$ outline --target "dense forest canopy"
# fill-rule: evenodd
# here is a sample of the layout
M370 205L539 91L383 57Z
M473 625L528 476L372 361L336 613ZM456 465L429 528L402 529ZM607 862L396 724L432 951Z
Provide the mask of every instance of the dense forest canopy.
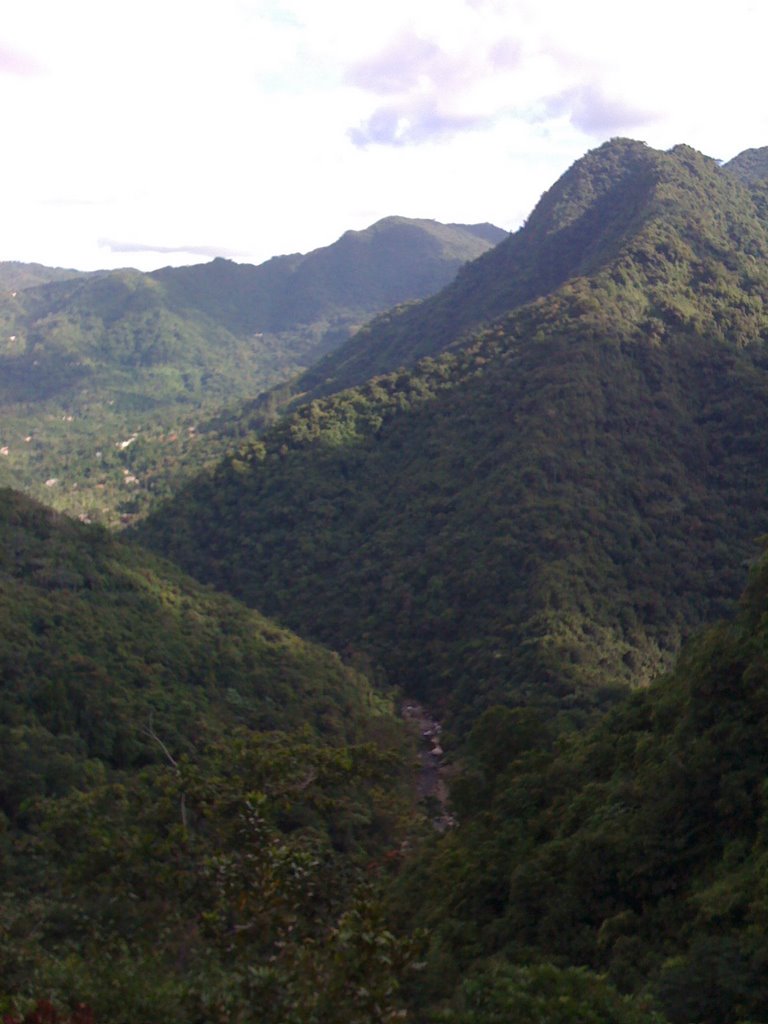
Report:
M432 338L443 351L327 398L315 398L192 485L147 524L140 536L196 575L339 650L362 651L382 666L389 678L444 704L465 723L490 703L535 703L586 714L625 687L647 682L664 667L692 628L723 613L739 593L744 568L767 521L762 449L767 430L766 315L768 231L750 189L687 146L660 154L638 143L617 141L586 156L543 198L522 231L466 268L448 289L397 319L389 334L383 321L356 336L358 364L390 357L389 343L410 323L416 349ZM513 308L463 337L443 332L470 276L475 315L496 315L503 300ZM433 316L434 332L419 330ZM525 266L523 285L513 270Z
M121 771L163 760L163 744L178 755L239 725L258 730L305 729L336 742L359 740L369 718L388 714L386 698L375 694L365 678L342 664L336 654L304 642L226 596L203 589L171 565L119 542L103 529L76 523L12 491L0 491L0 655L3 681L0 809L13 819L31 797L62 792L87 778L93 758Z
M386 696L331 652L305 642L225 596L203 589L166 562L122 544L101 528L76 523L12 491L0 491L0 872L4 905L0 931L0 1012L44 998L63 1008L85 1002L100 1020L206 1021L252 1003L256 1020L284 1021L286 1013L318 1012L330 1024L334 1011L363 1013L372 1000L395 1006L398 971L414 959L412 939L389 937L380 907L380 894L366 865L419 826L409 789L402 729ZM367 1001L347 976L350 955L359 961L360 984L375 987ZM330 991L321 995L309 984L314 971L325 978ZM377 944L365 952L371 928Z
M210 454L230 448L128 537L70 519L9 489L0 491L0 880L0 1014L8 1024L507 1024L757 1024L768 1021L766 973L768 651L765 448L768 437L768 180L765 150L748 151L724 167L683 145L663 154L631 140L613 140L583 158L546 193L522 229L463 268L439 294L386 312L278 393L242 378L250 403L234 415L212 403L208 449L187 438L157 479L167 493ZM290 307L314 318L332 286L347 313L368 287L387 297L396 247L413 243L414 268L435 252L456 258L454 227L390 219L310 257L284 256L265 265L263 280L227 261L151 275L123 272L83 280L30 269L22 300L42 361L23 363L30 335L10 339L4 388L51 401L104 370L139 381L130 399L160 408L175 380L196 416L228 364L209 365L211 331L236 365L269 295L270 333ZM114 467L122 475L157 464L161 436L148 438L132 424ZM302 341L317 354L336 328L315 323ZM0 483L13 483L20 464L2 456ZM300 300L280 291L287 276L303 282ZM487 249L497 229L469 228Z
M473 259L507 234L491 225L447 225L392 216L363 231L349 232L332 245L305 255L276 257L257 267L221 259L188 268L168 268L147 274L132 270L86 274L22 264L0 264L0 480L68 513L113 526L131 521L228 448L230 424L239 403L286 379L343 341L372 315L398 302L422 298L446 284L465 261Z
M650 996L673 1024L768 1020L766 973L766 772L768 768L768 678L766 674L768 560L754 570L737 618L707 630L688 645L673 672L630 697L592 729L558 743L535 714L495 707L477 719L468 740L462 774L452 793L462 825L406 870L397 884L401 913L430 927L433 953L421 989L438 998L444 991L443 979L477 971L481 978L498 962L577 964L606 975L620 990Z

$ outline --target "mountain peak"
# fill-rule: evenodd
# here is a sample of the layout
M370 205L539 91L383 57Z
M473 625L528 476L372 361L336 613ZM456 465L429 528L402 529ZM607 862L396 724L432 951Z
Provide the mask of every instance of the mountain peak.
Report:
M436 354L460 343L462 336L520 307L553 293L568 283L604 272L633 283L623 291L626 306L621 316L634 318L637 331L648 316L686 320L691 327L696 317L688 315L701 299L708 308L731 287L741 288L740 276L755 277L754 261L768 258L768 234L764 217L757 211L757 198L732 174L725 173L715 160L684 144L663 152L641 142L617 137L584 155L544 194L522 228L463 269L442 292L417 305L370 326L304 376L298 391L327 393ZM753 337L763 328L756 320L745 332ZM735 307L729 325L741 320ZM701 287L707 278L712 286Z
M746 149L723 165L723 169L734 175L747 185L755 184L768 178L768 147Z
M628 140L615 140L586 155L545 195L523 229L461 270L454 283L430 300L382 316L298 382L302 405L255 446L183 497L169 520L154 519L143 536L195 572L329 644L368 645L395 678L475 701L477 681L494 699L581 698L596 686L646 681L664 665L680 636L736 595L740 565L766 511L760 448L748 435L763 431L766 418L763 337L767 337L768 233L750 191L708 157L685 145L664 153ZM710 541L728 521L730 539L714 555ZM472 637L458 652L453 636Z
M528 232L542 232L547 234L567 228L608 192L613 192L625 186L628 179L640 177L646 180L652 177L658 163L658 154L644 143L617 137L584 155L544 194L527 221L525 228Z

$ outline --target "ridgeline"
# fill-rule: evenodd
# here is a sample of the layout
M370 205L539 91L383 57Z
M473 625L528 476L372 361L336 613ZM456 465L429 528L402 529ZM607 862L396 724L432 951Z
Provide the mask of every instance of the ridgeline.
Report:
M376 313L396 303L421 298L445 285L465 261L473 259L507 234L491 225L442 225L432 221L389 217L363 231L349 232L332 245L304 255L276 257L257 267L221 259L188 268L168 268L148 274L124 270L89 275L23 264L0 264L0 458L0 481L68 513L114 526L133 521L195 472L224 453L230 441L226 422L241 402L290 377L339 344Z
M352 273L331 305L342 318L332 323L321 302L345 263L374 266L380 301L399 302L373 249L416 229L396 219L344 238L321 257L283 257L255 270L217 261L205 268L57 281L24 293L22 307L47 340L8 353L6 385L55 402L103 365L176 383L197 415L202 394L215 395L253 330L280 349L283 316L300 313L304 355L343 342L294 381L230 414L218 407L207 429L228 450L122 541L7 491L0 492L0 617L1 653L0 1012L10 1024L206 1024L210 1021L277 1024L755 1024L768 1020L766 773L768 769L768 488L768 150L749 150L723 167L684 145L665 153L619 138L584 156L544 196L523 228L464 267L438 295L389 310L344 342L336 332L368 286ZM434 741L421 758L391 709L407 693L406 716ZM420 234L416 260L454 243L435 225ZM124 459L137 457L145 440L136 430L122 437ZM204 461L185 448L179 477ZM209 364L211 330L227 360ZM279 281L304 282L289 301ZM494 232L470 228L487 246Z
M391 335L382 321L354 340L358 368L388 357L410 323L415 356L440 345L434 356L329 397L312 400L190 486L146 524L139 537L205 580L337 650L365 655L414 694L440 701L464 726L491 703L536 704L583 718L627 687L646 683L669 664L683 636L732 607L768 511L762 462L768 424L765 296L768 292L768 233L758 198L735 177L685 146L663 154L621 139L586 155L542 200L520 232L468 267L443 293L403 314ZM475 315L489 322L459 337L444 326L471 276ZM509 269L527 267L524 284ZM501 304L521 302L499 316Z

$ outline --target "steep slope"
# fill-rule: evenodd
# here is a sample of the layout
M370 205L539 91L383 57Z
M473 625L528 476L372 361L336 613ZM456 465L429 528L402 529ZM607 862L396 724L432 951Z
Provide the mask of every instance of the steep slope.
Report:
M205 591L173 567L147 554L119 544L104 530L75 523L11 490L0 492L0 710L1 810L13 820L31 798L65 791L99 777L97 766L126 771L164 760L163 745L177 757L237 726L264 730L306 727L336 744L364 736L369 718L383 710L362 678L341 665L336 655L305 643L230 599Z
M763 453L768 431L766 317L768 234L749 190L687 146L663 154L620 140L591 153L543 198L507 262L511 240L473 264L475 311L543 292L440 357L307 406L184 492L176 503L153 519L141 536L194 573L335 648L367 654L406 687L454 703L453 713L468 723L477 710L497 700L589 709L623 686L653 678L694 626L720 614L736 596L742 567L767 514ZM530 277L521 285L516 271L526 265ZM415 349L435 336L415 334Z
M623 991L654 993L673 1024L724 1024L737 1020L763 1021L768 1013L766 907L768 860L765 780L768 769L768 616L768 560L764 559L754 573L737 618L707 631L687 646L672 673L625 702L593 729L557 746L532 716L497 708L485 714L470 735L462 780L453 789L461 826L415 864L402 881L398 897L404 917L435 929L424 987L444 994L444 978L465 975L473 959L492 956L527 964L543 960L565 965L586 965L609 976Z
M724 170L735 175L743 182L748 185L756 184L768 178L768 147L762 147L745 150L734 158L723 165Z
M398 979L414 958L415 943L386 931L369 865L384 850L397 849L415 822L404 737L388 703L333 653L305 642L230 599L204 590L162 560L120 544L104 530L76 523L16 493L0 491L0 991L3 1021L156 1021L171 1024L218 1019L280 1024L289 1019L334 1022L375 1019L368 1008L380 1005L399 1020Z
M757 257L764 243L764 231L751 223L755 215L754 202L728 187L728 176L719 173L715 164L682 145L665 154L632 140L617 139L605 144L578 162L544 195L524 226L499 246L464 268L442 292L419 304L386 313L298 379L293 388L301 398L314 397L360 383L374 375L414 365L420 357L436 355L459 342L464 334L531 300L551 293L570 278L594 275L618 257L624 248L655 232L661 260L668 259L661 246L664 233L671 229L684 243L689 232L715 255L733 246ZM684 250L670 255L677 263L686 263L692 255ZM704 212L715 204L721 212L710 221ZM697 254L701 261L708 257L704 249ZM706 194L709 186L715 189L712 198Z
M439 354L467 332L520 305L553 291L568 279L594 271L606 258L610 260L623 236L631 236L649 214L648 203L663 174L659 154L632 140L613 140L577 163L546 193L524 226L493 250L463 268L452 283L432 299L412 307L388 312L296 381L298 393L322 394L357 384L378 373L414 365L420 357Z
M304 256L279 257L255 268L215 259L211 264L144 274L130 270L71 278L9 291L0 302L0 448L12 481L62 510L112 523L137 515L160 494L168 494L179 478L219 454L226 442L197 428L216 412L291 376L350 335L350 331L389 304L421 297L445 284L463 262L486 250L499 229L390 218L363 232L350 232L332 246ZM129 455L121 445L136 434L139 438Z

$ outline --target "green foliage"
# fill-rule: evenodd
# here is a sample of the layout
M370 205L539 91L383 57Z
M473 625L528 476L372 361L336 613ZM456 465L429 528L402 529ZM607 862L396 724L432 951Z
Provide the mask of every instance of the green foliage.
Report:
M304 256L281 257L255 268L218 259L207 265L166 269L150 274L128 271L84 275L16 263L0 266L0 282L7 282L0 304L0 455L9 474L6 482L74 515L115 526L137 518L189 476L224 453L232 438L207 425L214 416L233 415L238 403L292 376L344 340L371 315L397 302L430 294L446 283L461 265L505 235L498 229L390 218L363 232L350 232L332 246Z
M759 350L738 351L702 337L677 335L660 347L620 334L620 320L606 336L594 336L579 288L533 309L521 311L457 353L306 406L251 447L245 446L153 520L139 535L199 577L230 591L297 630L338 648L362 649L409 691L454 698L467 722L491 703L538 700L562 708L564 698L585 711L615 694L616 686L646 682L666 665L685 632L724 611L738 592L743 567L766 515L761 446L752 438L768 434L765 372ZM558 310L552 325L541 326L544 313Z
M284 396L264 398L236 426L211 425L239 446L148 523L140 535L206 580L342 651L346 662L434 701L453 730L451 784L458 826L428 838L414 823L409 800L400 733L367 681L344 664L140 552L7 494L0 526L0 635L4 639L2 729L4 915L0 927L0 974L17 1017L32 1012L42 993L63 1008L85 1003L103 1020L356 1024L416 1020L721 1024L768 1018L768 863L765 778L768 773L768 560L755 568L738 617L689 641L673 672L619 702L626 687L649 682L696 627L729 611L766 516L768 194L684 146L663 154L616 139L578 163L543 199L522 231L462 271L455 284L433 300L390 312L291 388L308 400L256 440L247 430L273 419ZM179 352L204 353L180 378L191 394L205 391L205 330L185 336L193 307L238 340L250 272L216 260L209 270L113 275L80 292L80 283L58 283L61 306L52 311L32 288L24 306L56 351L41 378L51 396L94 373L95 352L108 351L112 370L154 374L157 394L125 385L121 400L133 410L179 385ZM266 269L275 296L284 271L305 282L300 315L313 315L328 283L322 264L289 256ZM152 438L133 428L114 472L152 463ZM28 339L19 335L8 352L8 388L24 382L30 365L13 361ZM339 249L363 259L370 238L349 237ZM307 348L326 343L305 324Z
M502 745L487 747L493 769L478 778L476 765L485 752L484 736L494 739L511 729L510 713L487 712L470 737L461 806L461 827L413 864L398 885L404 920L418 920L433 929L432 949L424 979L425 992L438 993L441 977L457 975L477 958L500 953L516 961L583 965L606 974L620 991L653 994L673 1024L724 1024L736 1020L763 1020L768 1012L768 988L765 983L766 943L766 774L768 770L768 688L766 684L768 559L755 572L735 623L712 628L688 645L672 674L626 700L591 729L549 748L538 740L527 752L511 741L505 764Z
M665 1024L664 1018L644 1003L621 995L603 978L581 969L559 969L549 964L521 967L492 962L463 983L456 1000L457 1006L440 1013L433 1019L442 1024L502 1024L513 1021L517 1024Z
M0 824L0 1008L26 1024L109 1024L137 1020L167 1024L224 1020L358 1024L402 1020L401 982L420 949L418 933L395 935L386 925L379 882L391 868L380 852L398 850L415 825L405 738L385 699L334 654L300 640L225 596L202 589L169 564L115 540L103 529L76 523L13 492L0 492Z
M48 267L35 263L24 263L17 261L0 261L0 290L7 292L15 291L46 283L96 275L70 269ZM94 272L98 274L107 272Z
M747 184L756 184L768 178L768 147L747 149L725 164L724 169L733 174Z
M767 512L761 440L768 435L766 359L768 232L752 193L710 160L683 146L665 154L619 139L586 156L545 196L523 230L469 266L445 292L376 328L316 370L321 390L389 361L403 338L412 362L420 351L444 350L444 354L304 405L192 486L139 535L201 579L217 584L301 632L343 650L361 650L408 690L452 703L463 727L489 705L537 702L550 711L569 710L580 721L613 699L622 686L646 683L669 664L684 635L731 607ZM510 311L470 337L457 338L463 324Z
M648 336L664 334L665 326L690 325L694 308L704 313L709 328L715 326L760 333L765 325L760 280L765 285L766 220L761 188L749 189L709 159L682 145L664 154L632 140L614 139L581 158L542 198L524 227L491 251L464 267L451 284L430 299L383 315L303 375L295 385L296 393L313 397L357 385L372 376L415 364L423 356L436 356L460 343L472 332L515 309L551 295L568 282L593 281L592 316L609 301L621 304L620 322ZM725 316L718 307L722 301L730 308Z
M386 702L373 694L367 681L329 652L303 642L226 597L203 590L171 566L116 541L101 529L74 523L10 491L0 495L0 670L3 682L0 698L0 808L14 819L36 795L60 795L73 786L87 786L102 777L103 767L124 770L164 760L164 745L176 758L220 732L241 725L264 730L307 727L334 742L361 738L374 720L381 717L381 736L386 735Z
M365 868L372 851L396 837L398 798L392 789L393 759L370 746L330 748L305 735L274 734L266 738L245 730L171 766L155 767L60 799L38 803L31 814L30 830L10 880L25 889L24 899L11 888L0 936L4 983L18 1003L44 990L60 1005L86 1003L99 1021L179 1022L219 1020L361 1024L401 1020L400 982L414 961L420 939L392 935L382 915L379 896ZM392 821L381 815L389 801Z

